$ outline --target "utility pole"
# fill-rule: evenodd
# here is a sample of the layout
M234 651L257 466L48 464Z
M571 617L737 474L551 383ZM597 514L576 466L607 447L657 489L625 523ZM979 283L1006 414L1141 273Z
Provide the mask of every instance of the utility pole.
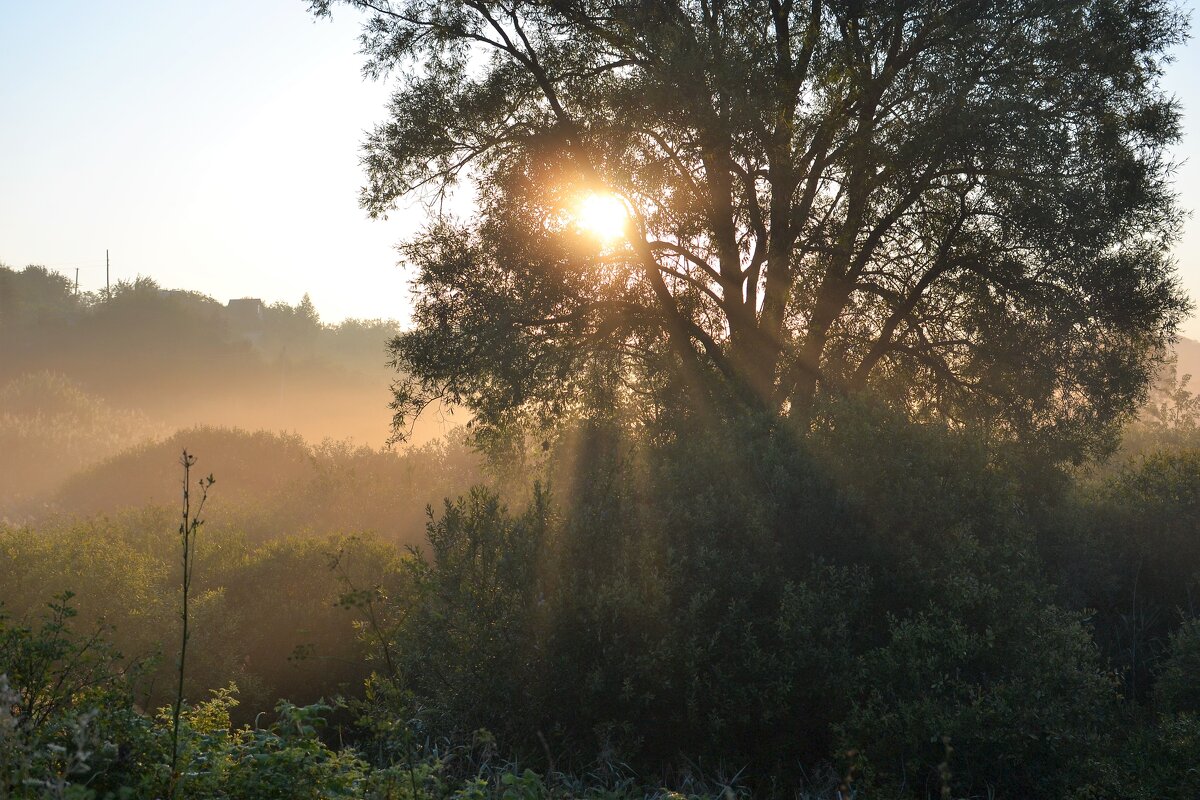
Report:
M111 295L109 277L109 251L106 247L106 300L111 299Z
M79 269L78 267L74 269L76 273L75 278L75 283L74 292L76 296L78 295L79 281Z

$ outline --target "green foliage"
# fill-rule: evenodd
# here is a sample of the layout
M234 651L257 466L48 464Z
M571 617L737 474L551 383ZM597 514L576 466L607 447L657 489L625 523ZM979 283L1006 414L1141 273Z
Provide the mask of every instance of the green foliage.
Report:
M1094 645L1078 616L1003 595L1000 587L990 587L982 597L968 598L970 606L954 608L950 603L889 621L889 642L859 658L851 679L857 695L851 712L838 727L843 751L850 753L862 773L862 789L872 795L903 796L907 785L915 796L932 796L945 783L955 796L1060 797L1091 779L1090 757L1105 742L1116 707L1115 681L1103 671Z
M1138 420L1128 431L1122 444L1122 451L1133 454L1200 447L1200 396L1191 390L1192 374L1178 375L1177 359L1164 369L1164 373L1152 388L1149 399Z
M213 525L197 543L191 648L184 696L194 699L233 680L242 688L238 722L247 721L285 695L300 703L356 690L369 672L353 628L354 615L336 605L344 586L329 566L332 555L342 550L345 570L357 581L369 584L392 581L399 570L396 549L368 535L353 539L280 537L268 544L252 545L242 536ZM0 597L18 618L38 612L39 599L71 587L81 612L78 624L95 628L105 619L120 622L111 637L121 651L137 659L175 650L178 640L178 552L164 532L178 525L178 511L141 512L83 522L64 521L37 529L0 527ZM175 663L169 656L159 659L157 668L139 687L139 703L148 708L168 701Z
M1163 663L1155 690L1156 705L1165 713L1188 713L1200 716L1200 619L1190 618L1171 634L1169 655Z
M477 487L468 497L445 504L442 515L428 523L430 558L424 561L419 552L404 562L404 593L393 599L391 613L398 617L384 645L390 676L419 698L423 713L439 732L460 738L477 728L487 728L507 737L513 730L529 730L522 724L537 717L538 686L530 678L544 665L537 638L540 560L546 548L550 514L546 495L537 489L529 508L517 517L510 516L496 495Z
M1094 609L1096 638L1106 656L1121 670L1128 694L1147 701L1156 668L1167 649L1169 636L1181 618L1195 617L1200 610L1200 449L1170 449L1133 457L1079 483L1073 493L1061 498L1047 525L1041 546L1063 587L1062 596L1077 607Z
M49 722L62 716L79 703L103 702L112 691L122 688L124 663L122 656L112 648L106 638L108 628L100 624L92 634L83 637L73 636L72 621L78 613L71 603L73 594L66 592L55 597L37 627L16 624L7 614L0 613L0 660L12 698L10 710L20 730L29 731L45 728Z
M30 526L0 525L0 597L20 620L36 617L44 598L71 588L81 611L61 598L41 624L0 623L1 767L7 794L18 797L278 797L455 798L678 797L654 788L669 784L689 795L828 796L843 782L860 796L1193 797L1197 787L1197 591L1200 464L1184 438L1079 476L971 426L917 423L882 401L855 396L819 404L803 433L762 414L725 421L664 412L639 419L617 402L543 438L518 425L503 433L508 458L492 464L502 490L480 487L429 510L479 478L478 462L464 438L395 453L329 443L314 447L295 436L202 428L138 447L87 470L58 494L59 507L92 517L42 516ZM172 784L169 724L139 712L168 702L170 659L134 668L176 641L177 548L163 533L179 523L171 485L159 476L181 446L202 450L223 484L197 546L187 681L181 708L179 777ZM28 381L12 395L15 412L70 411L85 397L57 380Z
M534 448L552 485L508 500L482 486L428 514L425 547L407 553L372 537L251 537L215 523L198 542L186 698L213 697L181 708L179 784L185 796L489 798L628 797L656 794L644 784L678 786L697 796L729 784L760 795L829 795L835 769L863 796L1155 796L1185 796L1195 777L1177 764L1195 752L1195 625L1161 624L1163 658L1145 667L1159 715L1125 702L1082 616L1060 608L1040 562L1039 512L1015 467L976 434L911 422L882 406L856 401L825 405L803 442L761 418L728 425L664 424L640 433L600 420L565 432L549 450ZM98 625L101 612L123 624L110 635L126 653L143 654L174 640L176 548L163 536L176 512L145 509L103 518L0 529L0 593L19 614L31 613L30 598L77 586L85 615L58 605L59 622L5 628L5 691L20 697L37 658L84 665L104 691L65 691L4 764L11 784L71 796L159 797L170 791L170 726L134 711L166 703L168 662L130 683L129 661L70 633ZM1182 577L1193 517L1191 453L1159 455L1061 502L1082 503L1148 559L1170 544ZM344 486L390 460L273 437L246 439L247 466L281 447L278 475L252 477L266 497L279 486L321 486L305 472L328 457L322 476L346 466ZM1179 583L1144 571L1138 601L1165 604ZM410 469L436 465L443 451L430 451ZM108 655L94 661L72 657L76 651Z
M1097 753L1096 776L1092 782L1079 788L1069 796L1081 800L1105 800L1116 797L1138 800L1190 800L1200 794L1200 771L1195 767L1200 761L1200 718L1194 714L1161 715L1153 720L1126 721L1129 726L1119 748L1114 752Z
M0 795L15 798L38 797L83 798L95 796L83 787L94 777L131 758L121 749L138 742L138 720L132 709L133 682L141 673L140 665L127 663L105 638L111 629L101 625L89 634L78 634L73 621L77 614L68 592L56 597L36 626L14 623L10 617L0 614Z
M239 705L236 685L214 690L208 700L184 707L181 719L179 772L173 777L168 768L173 713L166 707L154 718L138 713L131 703L127 673L104 671L105 659L87 656L89 650L108 653L104 639L77 637L68 623L71 616L67 598L52 604L52 614L39 629L4 627L0 661L0 796L17 800L54 797L63 800L148 800L170 796L193 798L240 798L336 800L551 800L573 798L607 800L641 797L679 797L671 793L636 790L627 784L610 787L569 781L565 776L544 776L510 762L495 762L489 753L474 759L469 753L425 754L401 764L373 765L351 747L332 748L323 738L333 707L322 702L301 707L282 700L276 707L273 721L263 727L233 726L230 713ZM50 669L41 681L61 703L31 707L26 694L10 687L9 673L51 651L59 663L89 658L88 681L80 684L78 670L68 678Z
M378 669L388 659L392 665L365 715L375 725L406 718L431 735L459 738L482 726L526 758L584 768L591 752L629 763L641 774L684 776L693 760L745 770L754 792L792 791L802 786L795 765L820 763L850 750L862 790L919 797L943 784L968 796L989 791L1012 797L1051 795L1089 785L1101 772L1093 755L1109 747L1119 697L1082 617L1054 606L1009 469L993 462L981 441L934 426L914 427L897 415L859 404L829 406L823 428L802 446L781 432L751 423L632 442L611 426L585 426L549 458L556 502L540 489L519 513L507 512L497 497L479 490L447 507L430 525L431 556L407 561L406 579L372 596L382 623L369 631ZM391 740L391 752L404 752L403 737Z
M330 799L363 797L367 766L350 750L334 751L323 743L318 734L331 708L323 703L300 707L281 701L276 709L277 719L265 728L231 728L229 713L237 704L235 686L213 692L212 698L189 709L185 719L184 750L180 766L179 790L182 796L200 798L249 797L284 800L295 798Z

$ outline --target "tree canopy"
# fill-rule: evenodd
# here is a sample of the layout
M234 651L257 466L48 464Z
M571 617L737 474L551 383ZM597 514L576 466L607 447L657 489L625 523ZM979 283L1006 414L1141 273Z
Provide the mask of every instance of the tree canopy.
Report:
M1059 456L1076 457L1095 449L1142 395L1158 354L1187 308L1168 253L1181 223L1170 185L1169 147L1180 135L1178 107L1159 85L1163 62L1185 31L1184 17L1168 0L418 0L342 0L368 12L362 38L367 74L396 81L387 117L366 139L364 207L384 216L403 195L441 196L464 180L473 188L478 213L466 221L442 216L403 249L416 274L415 327L393 341L393 355L406 376L396 385L398 421L440 397L468 407L485 427L530 414L550 419L590 401L652 415L669 398L685 397L694 409L731 395L805 425L822 397L869 390L903 407L914 417L985 425L998 435L1054 445ZM580 223L578 207L589 194L616 195L629 215L624 236L602 240ZM338 0L311 0L314 13L328 16Z

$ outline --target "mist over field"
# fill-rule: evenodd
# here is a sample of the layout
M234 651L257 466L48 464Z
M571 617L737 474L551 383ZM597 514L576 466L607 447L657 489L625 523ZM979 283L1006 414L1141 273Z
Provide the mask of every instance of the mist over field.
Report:
M393 436L390 386L397 376L389 363L388 343L401 329L393 320L352 320L325 325L307 297L294 306L248 298L222 303L201 294L174 290L147 279L118 284L110 294L78 295L67 277L36 266L17 269L0 265L0 327L5 343L0 380L0 514L11 522L60 512L89 514L147 505L170 506L177 501L178 487L170 472L180 449L204 452L203 469L223 475L221 497L214 497L215 507L225 507L234 498L279 506L278 514L298 499L285 494L311 491L319 475L354 465L356 480L393 481L415 453L458 446L463 465L477 461L463 441L468 414L438 407L419 417L399 449L386 446ZM468 487L476 472L466 472L458 485L445 483L413 500L402 524L383 520L391 501L381 493L377 508L354 507L351 518L322 514L321 530L371 530L398 535L405 544L423 540L425 505ZM1156 382L1156 397L1163 397L1169 382L1200 374L1200 342L1181 337ZM295 514L310 528L316 520Z
M1192 121L1176 63L1196 63L1186 4L1173 0L692 2L589 0L307 0L288 12L272 3L92 5L72 1L0 11L0 66L37 63L0 91L16 122L0 130L14 156L0 171L0 245L29 265L0 264L0 800L735 800L1200 799L1200 342L1194 340L1197 223L1186 206L1199 185L1186 167ZM118 260L87 261L101 231L120 243ZM383 309L396 319L342 317L347 309ZM128 274L157 259L153 278Z
M163 475L175 458L161 455L208 436L226 436L231 452L210 453L210 468L239 479L245 490L262 482L255 476L273 474L280 485L295 479L296 450L327 447L363 454L381 450L392 435L387 342L400 330L395 322L378 320L352 320L325 326L307 297L294 306L246 298L223 304L203 295L161 287L149 279L117 284L109 295L78 295L66 277L37 267L16 270L0 266L0 328L4 336L4 357L0 364L0 471L5 490L0 501L0 514L11 519L53 508L76 509L68 484L81 485L89 468L103 476L155 447L159 462L139 463L147 482L108 481L112 495L105 506L91 490L88 509L117 508L146 501L173 502L177 492L173 481L148 482ZM442 411L428 414L411 433L410 444L423 444L447 434L466 420ZM254 432L275 445L253 449ZM219 429L182 436L178 432L197 428ZM247 440L247 453L236 452L239 437Z

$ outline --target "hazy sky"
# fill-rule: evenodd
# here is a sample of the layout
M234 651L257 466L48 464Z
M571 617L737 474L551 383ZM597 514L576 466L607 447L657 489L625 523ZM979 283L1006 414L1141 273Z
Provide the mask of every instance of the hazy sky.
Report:
M0 0L0 262L16 267L36 262L80 278L81 289L103 288L105 248L111 251L113 281L148 275L167 287L199 290L222 300L245 295L295 303L307 290L327 322L350 316L404 318L408 305L407 279L396 265L395 244L422 222L419 210L398 211L386 222L369 221L356 203L363 175L358 162L362 132L383 116L386 88L361 79L357 16L343 8L332 23L309 17L304 0L58 0ZM1185 208L1200 209L1200 41L1181 49L1166 82L1184 105L1186 138L1176 155L1183 162L1177 184ZM1200 215L1193 215L1177 253L1182 278L1193 297L1200 301ZM1200 338L1200 316L1185 324L1184 334Z

